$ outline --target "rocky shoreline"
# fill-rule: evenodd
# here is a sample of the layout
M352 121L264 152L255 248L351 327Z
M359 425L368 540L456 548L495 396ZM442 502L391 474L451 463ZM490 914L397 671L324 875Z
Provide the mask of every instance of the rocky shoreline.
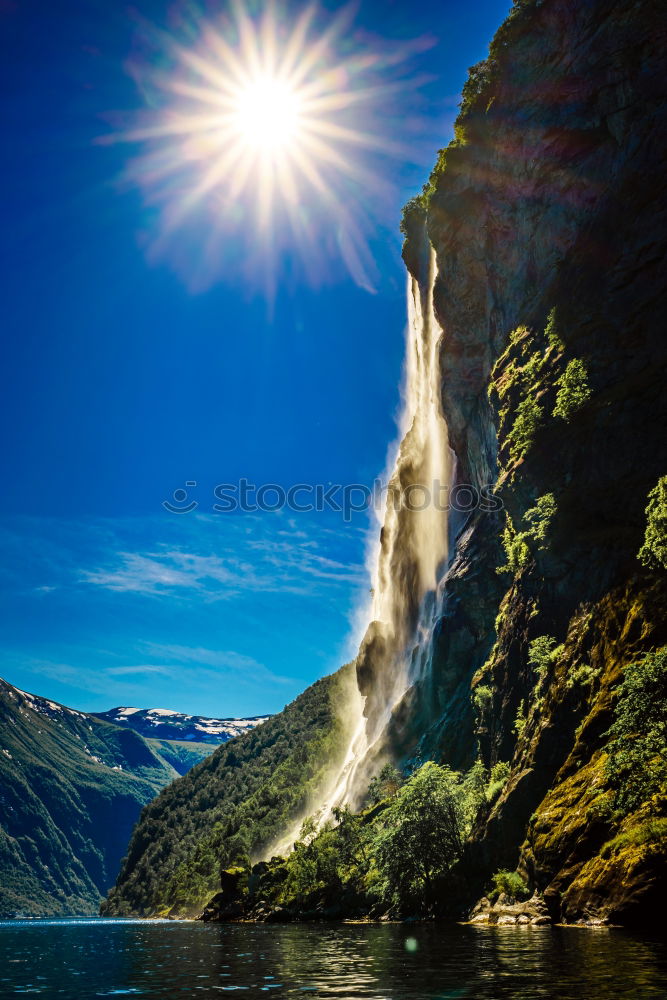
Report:
M524 901L502 892L494 901L485 895L478 901L465 919L456 920L439 917L419 918L412 916L401 918L390 912L382 912L382 908L363 914L346 913L344 899L328 906L323 901L311 907L298 908L274 904L243 889L243 870L232 868L221 872L221 889L193 919L206 923L279 923L332 922L365 924L430 922L456 923L487 927L599 927L610 928L617 926L606 919L593 916L579 918L576 922L568 923L553 919L543 895L536 892ZM256 884L271 871L270 863L262 863L254 871Z
M470 915L469 923L478 925L499 926L552 926L552 921L544 900L536 894L523 903L505 894L501 894L495 902L491 902L487 897L483 897L476 905Z

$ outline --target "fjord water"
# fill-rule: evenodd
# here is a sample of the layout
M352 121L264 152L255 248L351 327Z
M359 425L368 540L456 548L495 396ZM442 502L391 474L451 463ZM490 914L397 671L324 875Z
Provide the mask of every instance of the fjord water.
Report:
M597 1000L664 998L667 993L667 946L657 940L640 939L619 930L568 928L482 928L467 926L407 925L205 925L199 923L113 920L78 920L70 921L17 921L0 923L0 998L31 994L75 1000L129 995L159 1000L188 997L214 997L239 991L250 997L264 996L383 1000Z

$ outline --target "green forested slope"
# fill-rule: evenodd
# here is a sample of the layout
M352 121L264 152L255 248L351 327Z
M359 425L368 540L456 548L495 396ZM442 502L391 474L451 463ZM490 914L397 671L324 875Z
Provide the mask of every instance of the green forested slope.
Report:
M151 800L158 791L201 756L202 748L164 745L161 741L145 741L141 736L38 697L23 693L0 679L0 916L96 913L101 898L113 882L141 807Z
M206 757L214 750L214 746L208 743L200 743L178 740L145 738L145 741L151 748L158 755L180 775L184 774Z
M117 884L102 907L105 915L142 914L168 909L184 914L198 907L218 888L220 866L246 854L254 858L311 808L328 775L329 767L343 756L349 735L336 710L342 706L355 679L351 665L311 686L289 706L256 729L230 741L178 781L173 783L145 808L137 825Z

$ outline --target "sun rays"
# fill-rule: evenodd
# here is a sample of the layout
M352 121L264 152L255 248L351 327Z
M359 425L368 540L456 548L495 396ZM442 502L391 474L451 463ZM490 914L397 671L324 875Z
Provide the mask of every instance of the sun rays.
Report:
M142 188L148 204L159 208L159 236L153 249L159 250L195 220L200 230L201 257L212 276L242 256L247 266L257 266L258 256L267 274L278 257L296 254L307 277L319 282L326 259L336 254L358 284L372 290L374 263L368 245L373 202L387 193L386 171L377 170L373 159L407 155L392 138L388 108L406 81L397 81L395 69L415 50L414 45L370 46L355 39L349 7L323 22L323 14L312 5L291 20L272 3L259 18L251 18L243 4L235 0L224 17L197 25L196 36L186 42L172 34L153 32L153 46L166 54L161 67L141 66L141 90L150 93L150 107L143 110L140 120L113 137L139 145L139 154L131 163L128 174Z

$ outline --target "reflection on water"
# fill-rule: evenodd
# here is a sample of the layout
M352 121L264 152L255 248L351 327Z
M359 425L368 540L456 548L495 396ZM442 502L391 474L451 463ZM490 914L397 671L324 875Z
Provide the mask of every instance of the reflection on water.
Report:
M0 923L0 998L29 993L78 1000L85 998L134 995L161 1000L188 997L217 997L226 992L242 991L246 997L285 997L393 1000L600 1000L664 998L667 994L667 947L658 940L643 940L618 930L563 928L499 928L387 925L214 925L100 920L96 921L39 921Z

